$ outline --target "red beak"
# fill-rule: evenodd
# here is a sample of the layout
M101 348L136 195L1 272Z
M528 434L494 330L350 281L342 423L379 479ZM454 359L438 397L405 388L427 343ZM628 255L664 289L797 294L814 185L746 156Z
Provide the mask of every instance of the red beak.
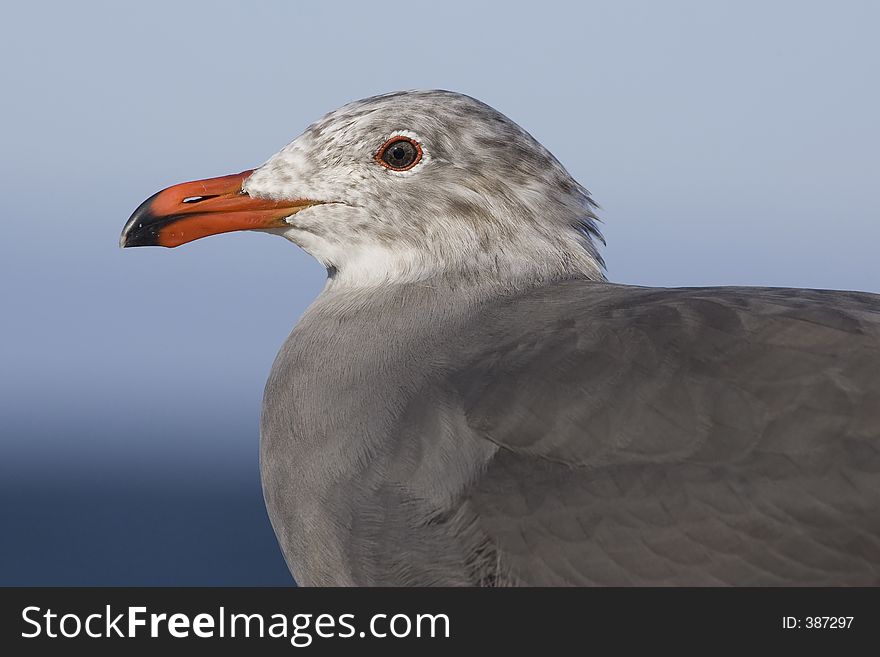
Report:
M242 185L253 171L249 170L237 174L183 183L169 187L155 194L142 203L131 216L123 229L120 241L121 247L152 246L173 247L214 234L243 230L260 230L287 226L285 218L305 208L321 202L301 199L278 201L252 198L242 191Z

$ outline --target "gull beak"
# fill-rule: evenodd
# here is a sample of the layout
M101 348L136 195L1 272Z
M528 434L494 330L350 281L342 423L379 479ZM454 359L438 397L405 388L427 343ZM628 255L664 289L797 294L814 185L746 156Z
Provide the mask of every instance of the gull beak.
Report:
M173 247L214 234L243 230L261 230L286 227L286 218L305 208L321 202L301 199L291 200L273 200L253 198L242 191L242 186L254 170L248 170L237 174L183 183L169 187L151 196L136 209L124 227L120 240L120 247L155 246Z

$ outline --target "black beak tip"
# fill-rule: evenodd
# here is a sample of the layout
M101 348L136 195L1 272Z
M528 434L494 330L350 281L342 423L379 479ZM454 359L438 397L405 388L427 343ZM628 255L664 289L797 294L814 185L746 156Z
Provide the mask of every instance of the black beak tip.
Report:
M160 246L158 239L158 230L145 224L136 224L131 227L127 227L120 236L119 244L121 248L139 247L146 246Z
M158 192L146 200L136 209L126 223L122 231L119 242L121 248L148 246L160 246L159 239L159 231L166 221L152 213L151 206Z

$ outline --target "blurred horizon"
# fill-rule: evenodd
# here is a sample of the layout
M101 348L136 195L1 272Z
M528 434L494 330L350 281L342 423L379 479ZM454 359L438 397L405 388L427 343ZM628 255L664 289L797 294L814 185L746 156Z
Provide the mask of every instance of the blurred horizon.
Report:
M880 92L876 84L878 3L853 1L834 4L734 2L480 4L219 2L172 3L165 0L145 6L105 2L12 4L6 7L0 31L3 88L0 223L0 327L0 585L292 584L263 509L258 477L259 410L264 383L279 345L323 284L326 270L283 239L252 233L227 234L174 249L118 249L120 229L139 202L166 185L256 167L322 115L351 100L398 89L448 88L475 96L513 118L548 148L600 202L608 275L612 281L646 285L762 285L880 291L880 223L874 194L880 171ZM391 47L399 37L410 49Z

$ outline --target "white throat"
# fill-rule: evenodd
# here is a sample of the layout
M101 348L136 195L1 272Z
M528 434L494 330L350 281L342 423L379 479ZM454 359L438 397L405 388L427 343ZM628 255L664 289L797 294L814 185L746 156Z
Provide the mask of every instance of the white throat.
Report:
M456 284L471 281L494 282L503 286L527 286L564 278L581 277L593 280L605 280L601 264L586 250L576 232L550 240L538 235L531 235L518 240L505 242L494 248L478 247L463 238L456 248L435 244L416 247L400 243L361 242L353 245L344 245L325 239L307 231L291 228L282 234L314 257L331 273L326 288L335 290L384 287L396 284L424 283L429 285L444 280Z

